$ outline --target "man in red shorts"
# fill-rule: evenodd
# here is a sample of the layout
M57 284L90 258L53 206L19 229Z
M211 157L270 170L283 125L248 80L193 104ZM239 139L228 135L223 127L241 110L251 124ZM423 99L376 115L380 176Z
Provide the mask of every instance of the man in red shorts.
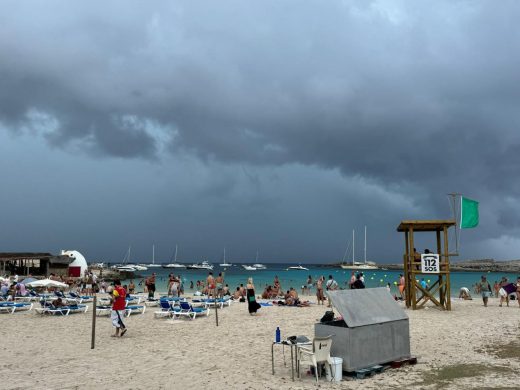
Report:
M115 328L115 334L111 337L122 337L127 331L127 329L123 322L123 320L126 308L126 291L122 288L120 280L115 280L114 283L115 287L112 293L113 297L112 298L112 308L111 317L112 323Z

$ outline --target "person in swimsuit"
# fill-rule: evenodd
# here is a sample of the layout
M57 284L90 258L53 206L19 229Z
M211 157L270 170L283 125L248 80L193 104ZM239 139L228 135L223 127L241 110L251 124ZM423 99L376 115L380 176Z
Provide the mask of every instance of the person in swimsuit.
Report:
M215 279L216 287L216 291L217 297L221 298L223 295L224 281L221 271Z
M321 304L324 305L324 301L325 299L323 289L323 283L326 277L323 276L319 277L316 283L316 294L319 306L321 300Z
M207 292L208 296L212 296L215 297L215 287L216 289L215 278L214 279L213 274L211 271L208 273L207 282Z
M405 283L405 279L403 275L401 273L399 276L399 283L398 287L401 297L401 299L404 299Z
M248 278L248 282L246 287L247 289L247 294L248 310L250 314L251 315L256 314L258 309L262 306L256 302L254 287L253 280L252 278Z
M487 280L486 276L482 275L481 277L481 281L479 284L479 289L481 292L481 294L484 306L487 307L489 297L491 296L492 292L491 286Z

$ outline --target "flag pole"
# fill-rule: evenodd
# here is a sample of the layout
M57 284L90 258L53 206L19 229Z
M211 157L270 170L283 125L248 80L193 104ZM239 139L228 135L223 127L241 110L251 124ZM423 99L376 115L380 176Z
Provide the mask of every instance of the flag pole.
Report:
M450 194L446 194L451 198L451 206L453 214L453 218L455 222L455 244L456 248L454 254L451 255L457 255L458 257L459 251L459 231L460 227L458 222L456 204L456 199L458 196L462 197L462 194L458 193L448 193ZM462 218L462 214L460 218L461 220Z

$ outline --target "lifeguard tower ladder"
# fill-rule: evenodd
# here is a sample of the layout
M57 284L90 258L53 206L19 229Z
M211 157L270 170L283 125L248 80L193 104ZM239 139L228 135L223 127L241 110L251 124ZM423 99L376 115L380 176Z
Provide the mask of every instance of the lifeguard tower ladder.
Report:
M404 263L405 290L406 306L414 310L422 308L429 301L445 310L451 310L450 287L450 256L448 248L448 229L457 223L453 220L406 220L401 222L397 228L397 232L405 232L405 253L403 257ZM423 272L421 260L415 257L414 248L414 232L436 232L437 252L439 256L439 264L437 272L433 273L429 272ZM423 288L418 280L420 275L429 277L432 282L427 288ZM441 241L441 231L443 236ZM432 280L436 277L435 281Z

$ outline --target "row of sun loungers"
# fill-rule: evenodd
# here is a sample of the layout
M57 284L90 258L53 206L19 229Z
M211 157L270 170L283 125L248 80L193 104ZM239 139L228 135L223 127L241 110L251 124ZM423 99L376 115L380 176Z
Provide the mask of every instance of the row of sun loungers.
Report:
M0 313L7 313L12 314L16 311L30 311L33 307L33 303L21 302L14 302L10 301L12 302L0 302Z

